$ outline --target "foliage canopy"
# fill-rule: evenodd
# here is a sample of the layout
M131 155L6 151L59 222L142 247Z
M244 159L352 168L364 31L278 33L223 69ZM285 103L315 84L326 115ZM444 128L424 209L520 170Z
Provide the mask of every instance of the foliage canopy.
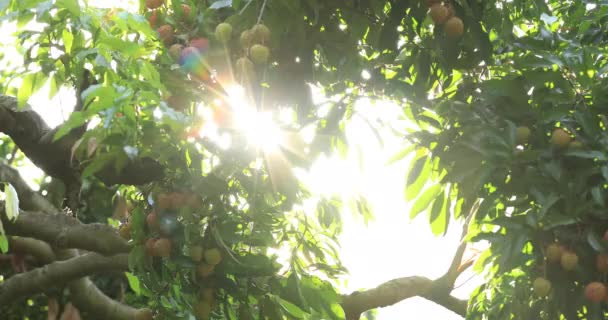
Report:
M343 127L358 112L354 103L362 99L398 103L411 127L394 129L408 144L392 161L412 158L403 197L412 203L411 217L426 214L435 235L445 234L450 221L470 219L465 240L491 244L474 265L489 280L472 294L465 313L469 319L603 319L608 309L603 297L590 299L587 284L606 281L608 244L605 237L608 175L606 31L607 3L595 1L362 0L358 1L218 0L214 1L140 0L138 11L100 9L78 0L34 1L0 0L0 22L17 30L11 46L23 60L9 63L0 72L0 131L4 133L1 153L15 164L27 157L53 179L40 181L47 200L60 209L68 208L82 223L111 223L130 243L126 251L116 238L107 246L83 241L81 245L62 247L128 255L126 304L153 309L158 319L313 319L355 319L363 309L350 315L345 297L335 290L335 280L346 271L340 263L337 237L341 230L340 209L349 204L368 219L372 215L364 200L320 196L298 181L298 170L306 169L321 154L343 154L350 148ZM47 85L50 99L68 87L75 95L75 109L61 126L49 129L28 108L27 99ZM19 197L22 211L13 223L8 208L2 218L7 230L2 250L14 250L11 236L36 236L37 224L19 227L37 208L14 180L3 178L18 190L7 192L7 204ZM422 294L429 299L448 296L453 286L447 286L442 291ZM101 276L95 284L109 291L113 282ZM310 85L328 99L319 102ZM281 127L275 131L262 135L275 122ZM549 291L531 284L550 282Z

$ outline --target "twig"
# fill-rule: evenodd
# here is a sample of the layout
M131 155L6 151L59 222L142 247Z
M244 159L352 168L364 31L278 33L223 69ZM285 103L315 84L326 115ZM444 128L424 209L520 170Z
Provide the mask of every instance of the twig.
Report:
M263 15L263 13L265 9L267 1L268 0L264 0L261 7L259 15L257 20L257 24L259 24Z

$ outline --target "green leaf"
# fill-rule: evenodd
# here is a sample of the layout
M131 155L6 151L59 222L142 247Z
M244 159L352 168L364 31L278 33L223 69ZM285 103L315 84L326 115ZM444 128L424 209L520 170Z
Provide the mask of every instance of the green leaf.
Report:
M307 317L307 313L294 304L277 296L275 296L275 300L283 309L285 311L290 315L298 319L304 319Z
M88 165L86 167L83 171L81 175L83 179L87 177L91 176L96 173L103 169L110 161L116 158L116 153L112 152L114 153L109 153L103 154L97 157Z
M435 200L431 208L430 218L431 226L432 233L437 236L441 234L445 234L450 219L447 208L448 199L445 195L445 190L443 190L439 196Z
M6 214L9 220L15 221L19 215L19 200L18 195L14 187L10 183L6 183L4 191L6 198L5 202L5 206Z
M49 78L49 93L48 98L51 99L58 93L57 76L55 75Z
M8 253L9 247L8 239L5 235L0 221L0 251L4 254Z
M424 193L420 196L414 204L411 209L410 215L410 219L414 219L417 215L426 209L430 204L432 200L436 198L440 191L441 191L442 185L436 184L426 189Z
M125 274L129 283L130 287L136 294L137 295L141 295L140 281L139 280L135 275L129 272L125 272Z
M410 201L417 197L424 186L427 182L427 180L431 173L431 159L428 157L423 157L425 160L417 161L414 166L408 175L408 180L415 175L417 176L413 183L406 185L405 194L405 200ZM412 171L418 171L413 173Z
M145 249L143 245L139 245L139 246L134 247L129 254L128 260L129 270L134 271L134 270L138 270L140 266L142 266L145 260Z
M64 8L68 10L69 12L75 16L80 16L81 12L78 0L57 0L56 5L59 8Z
M60 139L69 133L73 129L77 127L81 126L88 120L83 113L79 111L75 111L70 114L70 118L65 122L61 126L57 131L54 136L54 142Z
M72 47L74 38L74 36L68 29L64 29L62 33L62 39L64 44L65 50L65 51L67 54L71 54Z
M22 78L22 82L18 90L17 98L18 100L18 108L23 108L32 94L32 91L35 79L35 74L27 74Z
M395 163L398 161L403 159L408 155L416 148L416 144L411 144L411 145L403 149L392 156L386 163L386 165L390 165Z

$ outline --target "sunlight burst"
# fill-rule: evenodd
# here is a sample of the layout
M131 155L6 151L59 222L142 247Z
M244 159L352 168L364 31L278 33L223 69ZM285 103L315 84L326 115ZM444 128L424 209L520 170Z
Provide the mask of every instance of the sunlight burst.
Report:
M277 151L282 141L283 133L275 121L271 112L265 112L259 111L249 102L244 87L237 85L231 85L226 87L226 91L228 94L227 100L232 110L235 130L242 132L250 143L266 152Z

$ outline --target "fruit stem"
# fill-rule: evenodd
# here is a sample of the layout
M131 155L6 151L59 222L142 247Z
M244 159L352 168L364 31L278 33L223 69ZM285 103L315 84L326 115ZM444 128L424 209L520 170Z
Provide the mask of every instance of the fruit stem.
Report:
M259 15L258 14L257 24L260 24L261 19L263 15L263 11L264 12L267 1L268 0L264 0L261 7Z
M240 15L244 12L253 1L254 0L249 0L240 11L239 14Z

